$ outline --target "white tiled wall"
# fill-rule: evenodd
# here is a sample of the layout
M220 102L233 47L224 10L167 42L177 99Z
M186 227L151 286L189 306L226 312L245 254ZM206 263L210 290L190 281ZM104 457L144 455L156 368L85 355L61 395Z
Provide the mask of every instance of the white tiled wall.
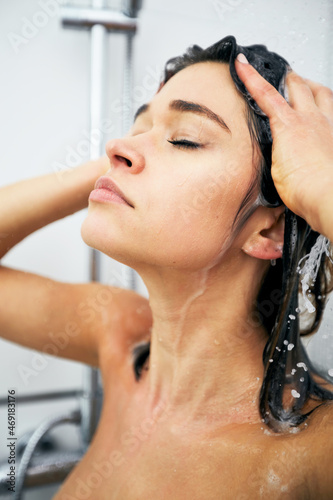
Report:
M88 129L89 69L89 31L62 29L57 15L49 17L45 25L36 29L33 36L13 49L13 33L22 37L27 23L34 21L43 3L58 4L57 0L14 0L0 4L1 81L0 101L1 117L1 151L0 186L55 170L55 162L65 163L69 148L76 149ZM164 64L167 59L181 53L192 43L206 46L232 33L240 44L263 43L286 58L301 75L333 86L331 33L333 28L332 4L331 0L281 0L277 1L257 0L144 0L135 42L134 61L134 108L145 102L154 94ZM3 260L3 264L70 282L83 282L88 280L89 251L80 238L80 226L85 215L83 211L40 230L15 247ZM0 340L0 396L5 395L8 387L16 387L19 393L26 393L77 387L81 385L82 365L49 357L46 368L24 385L17 369L18 365L31 363L34 352ZM115 125L113 136L121 134L120 114L113 111L116 100L121 98L124 46L123 35L112 34L109 38L108 75L108 92L105 114ZM22 405L19 409L19 433L35 427L39 421L50 414L50 405L46 403L29 408ZM119 264L103 258L103 281L126 287L126 270ZM319 347L311 347L315 357L325 356L328 364L333 362L328 353L327 345L332 347L332 338L329 334ZM65 402L52 407L52 414L64 412L70 405ZM333 325L327 314L324 338ZM0 429L5 428L4 411L0 410ZM142 281L137 277L140 293L147 294ZM0 458L5 451L0 445Z

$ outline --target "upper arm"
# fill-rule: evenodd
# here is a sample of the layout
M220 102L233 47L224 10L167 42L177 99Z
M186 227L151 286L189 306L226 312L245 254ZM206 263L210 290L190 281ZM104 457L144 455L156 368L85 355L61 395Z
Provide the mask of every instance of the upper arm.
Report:
M109 286L98 283L76 284L58 282L38 275L0 266L0 333L1 337L39 351L82 362L95 366L99 365L102 346L115 354L121 352L128 344L144 337L152 324L148 301L133 291Z

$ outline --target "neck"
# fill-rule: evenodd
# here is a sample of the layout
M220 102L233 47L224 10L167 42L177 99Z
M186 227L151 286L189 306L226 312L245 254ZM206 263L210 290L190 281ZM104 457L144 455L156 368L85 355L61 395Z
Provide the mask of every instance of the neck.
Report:
M153 321L148 379L149 394L148 399L153 407L161 402L178 415L183 423L185 414L187 422L197 423L211 421L230 423L251 422L259 422L258 399L263 376L262 353L267 340L267 334L262 327L258 327L252 316L254 301L259 289L258 276L262 277L262 267L259 272L258 262L251 258L250 264L245 272L244 266L229 265L222 270L211 269L192 272L175 270L165 272L151 273L144 279L149 292Z

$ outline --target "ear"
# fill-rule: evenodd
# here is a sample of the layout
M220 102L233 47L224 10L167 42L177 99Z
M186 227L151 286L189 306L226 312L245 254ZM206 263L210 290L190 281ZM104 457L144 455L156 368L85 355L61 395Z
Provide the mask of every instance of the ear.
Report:
M248 255L259 259L268 260L276 259L282 257L284 237L284 219L285 207L281 206L276 208L259 207L254 215L254 219L251 231L241 249Z

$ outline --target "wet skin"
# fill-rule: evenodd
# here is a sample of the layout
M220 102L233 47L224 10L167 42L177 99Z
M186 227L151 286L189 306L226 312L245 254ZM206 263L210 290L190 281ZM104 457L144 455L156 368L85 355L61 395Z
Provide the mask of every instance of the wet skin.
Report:
M238 499L267 497L292 499L327 498L324 484L320 484L317 462L326 440L331 406L317 411L302 431L278 435L270 433L261 420L258 409L259 393L262 381L262 353L267 334L250 320L253 304L269 260L281 256L281 210L259 207L240 234L232 235L232 225L236 212L253 176L255 160L245 118L243 102L232 84L227 66L215 63L202 63L186 69L171 79L153 99L148 110L141 114L126 138L108 142L107 152L111 162L110 175L134 206L92 201L81 232L85 242L137 270L148 288L153 320L149 368L139 382L135 381L132 367L131 340L115 347L104 334L99 350L104 390L103 411L97 432L86 455L55 496L56 500L76 498L117 499L163 498L186 499ZM204 115L170 109L170 103L178 100L199 103L223 118L231 132ZM179 140L193 141L201 147L185 147ZM194 203L193 193L203 193L199 206ZM202 190L213 179L213 189ZM184 218L184 207L192 208ZM223 182L215 182L223 172Z

